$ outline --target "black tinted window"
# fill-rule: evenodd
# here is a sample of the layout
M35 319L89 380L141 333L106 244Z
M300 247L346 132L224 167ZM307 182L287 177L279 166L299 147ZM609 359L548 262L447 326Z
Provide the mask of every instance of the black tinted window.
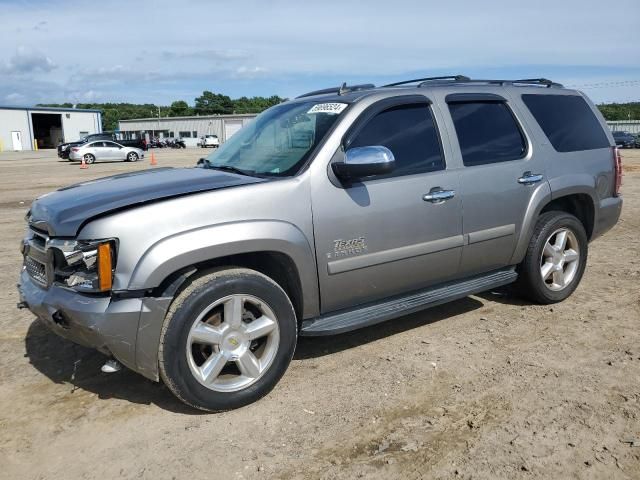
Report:
M471 166L519 159L524 155L526 148L523 136L513 116L507 106L501 102L465 102L463 103L450 103L449 107L460 145L464 166Z
M405 175L440 170L445 167L440 145L439 139L430 109L427 104L413 104L394 107L382 111L365 124L348 148L367 146L385 146L393 153L396 163L396 168L391 176Z
M566 152L588 150L609 147L609 142L600 123L587 103L581 96L524 94L522 99L544 132L555 149L560 152Z

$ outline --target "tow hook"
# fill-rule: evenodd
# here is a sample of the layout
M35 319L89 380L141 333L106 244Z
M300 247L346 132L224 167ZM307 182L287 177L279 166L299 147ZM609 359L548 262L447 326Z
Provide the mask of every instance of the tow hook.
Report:
M17 308L20 309L24 309L28 308L28 306L27 302L23 301L21 301L17 303Z

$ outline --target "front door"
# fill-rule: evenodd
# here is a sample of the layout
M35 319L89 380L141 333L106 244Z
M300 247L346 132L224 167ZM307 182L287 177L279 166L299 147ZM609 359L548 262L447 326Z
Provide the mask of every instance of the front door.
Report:
M545 165L540 155L533 151L532 144L521 127L512 106L505 98L480 94L475 100L472 94L448 96L446 101L455 134L458 140L459 150L455 153L461 156L463 167L461 174L462 199L464 212L463 231L466 240L459 275L470 275L506 266L510 264L526 211L532 196L538 188L548 189L545 178Z
M11 134L12 142L14 151L19 151L23 150L22 139L22 135L20 131L12 131Z
M312 204L322 314L418 289L453 278L458 270L463 240L461 202L457 172L447 171L439 135L430 104L425 97L410 96L384 100L373 105L363 113L345 136L344 148L384 145L394 154L397 168L389 175L365 179L348 186L339 182L329 168L326 176L313 177ZM435 200L432 194L436 191L447 191L446 199ZM342 148L334 155L333 161L341 161L344 156Z
M104 158L111 160L125 160L124 151L120 146L113 142L105 141L104 144Z

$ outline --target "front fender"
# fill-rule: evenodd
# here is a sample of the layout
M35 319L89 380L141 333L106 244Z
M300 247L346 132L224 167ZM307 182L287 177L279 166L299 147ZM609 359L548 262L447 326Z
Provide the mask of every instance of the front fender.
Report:
M204 227L184 232L162 239L151 246L141 257L134 269L128 286L128 290L139 290L155 288L166 278L173 273L186 267L218 258L232 255L264 251L277 252L286 255L293 260L298 270L303 294L304 317L318 315L319 303L315 256L312 248L304 233L291 223L275 220L235 222Z

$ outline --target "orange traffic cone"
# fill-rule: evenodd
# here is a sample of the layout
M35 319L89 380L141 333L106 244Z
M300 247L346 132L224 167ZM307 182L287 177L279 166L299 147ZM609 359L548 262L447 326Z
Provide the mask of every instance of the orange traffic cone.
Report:
M82 157L81 164L80 168L83 169L87 169L88 167L88 166L85 161Z
M151 156L150 165L154 166L158 164L157 163L154 153L155 152L151 152Z

